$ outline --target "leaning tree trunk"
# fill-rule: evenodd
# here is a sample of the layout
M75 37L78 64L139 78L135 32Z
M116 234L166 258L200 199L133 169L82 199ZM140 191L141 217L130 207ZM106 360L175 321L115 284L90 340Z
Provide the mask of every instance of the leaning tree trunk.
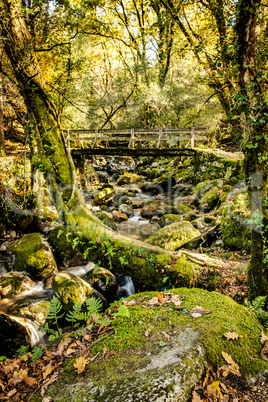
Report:
M155 283L151 288L160 288L169 281L170 285L192 285L198 276L198 267L186 260L186 256L181 256L171 252L122 237L113 232L103 225L86 207L76 187L74 168L71 157L68 153L54 106L47 95L37 60L32 46L31 37L25 22L22 6L20 0L0 0L0 25L4 49L12 65L20 90L25 102L32 127L31 145L36 156L36 150L39 159L33 158L32 162L45 173L57 210L65 221L68 231L75 235L75 243L80 251L88 253L89 258L96 261L100 260L115 272L127 273L130 263L137 283L142 283L146 289L150 288L150 283Z

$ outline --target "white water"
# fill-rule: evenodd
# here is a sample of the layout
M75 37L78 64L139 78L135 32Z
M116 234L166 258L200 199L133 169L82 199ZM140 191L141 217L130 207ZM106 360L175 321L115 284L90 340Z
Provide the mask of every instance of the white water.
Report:
M38 330L39 324L35 321L20 317L14 316L9 316L11 319L17 322L25 328L29 336L31 344L31 347L42 344L46 344L47 342L47 336L42 332Z

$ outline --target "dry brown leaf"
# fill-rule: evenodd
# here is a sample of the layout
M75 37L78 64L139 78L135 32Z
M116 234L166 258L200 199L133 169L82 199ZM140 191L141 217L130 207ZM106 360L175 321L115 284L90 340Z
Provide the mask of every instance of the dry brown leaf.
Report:
M222 351L222 355L225 360L228 364L230 366L223 366L224 372L223 371L223 376L226 377L229 373L230 372L235 375L240 376L239 368L238 364L235 363L230 355Z
M168 334L164 331L162 331L161 334L163 334L165 338L169 341L170 341L170 335Z
M7 395L8 399L9 398L17 393L17 389L15 387L14 389L10 391Z
M158 293L157 296L158 300L162 303L165 303L165 301L163 293Z
M24 382L27 386L31 387L37 384L38 382L36 378L32 377L28 377L23 380Z
M151 331L151 329L147 329L149 330L146 330L144 335L147 337L150 335Z
M182 300L181 300L180 296L173 294L171 297L170 301L169 302L173 303L176 307L180 307L181 305Z
M69 347L68 348L65 353L67 356L68 356L76 352L76 348L71 347L73 344Z
M193 316L191 317L198 318L202 316L202 315L211 313L211 310L208 310L204 309L200 306L197 306L191 310L190 313Z
M266 344L264 343L268 342L268 338L262 331L260 342L262 343L260 344Z
M77 370L78 374L82 373L85 369L86 366L89 362L85 357L81 356L79 357L78 357L73 365Z
M123 300L122 303L124 305L129 306L133 306L137 304L137 301L136 300L132 300L128 301L127 300Z
M268 359L266 355L268 355L268 344L267 342L261 352L261 356L263 360L268 361Z
M43 373L43 379L46 379L52 372L54 368L55 367L49 366L48 366Z
M64 350L68 345L71 341L71 338L68 337L64 339L58 344L57 351L57 355L61 356L63 351L64 351Z
M159 300L157 296L154 297L146 303L149 305L159 305Z
M202 400L196 391L194 391L192 395L192 402L202 402L203 400L203 398Z
M2 391L4 391L6 387L6 385L0 378L0 386L2 389Z
M90 342L92 339L92 335L88 334L86 334L85 336L84 334L84 339L88 342Z
M53 375L44 382L42 388L41 386L41 390L40 393L42 397L44 396L46 388L53 383L58 379L58 372L55 372Z
M103 359L104 357L107 353L107 349L108 350L106 346L105 344L102 356Z
M239 335L234 332L228 332L223 335L228 339L226 340L237 340L239 337Z

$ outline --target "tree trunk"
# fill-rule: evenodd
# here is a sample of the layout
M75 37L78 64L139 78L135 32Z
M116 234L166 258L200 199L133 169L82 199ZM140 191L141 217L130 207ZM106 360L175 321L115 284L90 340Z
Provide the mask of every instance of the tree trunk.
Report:
M5 156L5 140L4 131L3 112L3 91L2 78L0 74L0 156Z
M192 264L183 259L179 255L136 241L131 240L116 234L103 225L87 208L76 187L73 162L67 150L54 106L47 95L41 78L41 74L31 41L31 36L26 26L20 2L16 0L0 0L0 25L2 29L2 34L4 49L10 60L30 117L32 128L31 148L38 151L38 160L32 160L32 164L45 172L47 182L51 190L55 205L67 225L67 230L75 235L81 252L88 252L90 259L101 262L111 267L114 272L127 272L130 264L140 284L143 280L144 287L150 288L150 283L153 278L161 289L163 285L165 276L171 279L169 284L191 286L195 275L195 269Z

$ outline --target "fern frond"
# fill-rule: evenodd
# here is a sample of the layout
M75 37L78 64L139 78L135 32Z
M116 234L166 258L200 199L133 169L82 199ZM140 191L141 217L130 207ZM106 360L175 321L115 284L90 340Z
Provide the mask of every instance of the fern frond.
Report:
M56 323L59 318L63 317L64 313L60 315L59 314L62 309L62 306L60 302L54 294L53 297L51 301L50 302L49 309L47 317L47 319L55 321L52 323Z
M76 303L73 307L73 310L68 312L66 316L66 320L73 323L77 321L77 316L80 312L81 308L81 302Z
M97 299L93 297L91 297L87 299L86 300L85 302L86 304L87 311L90 317L91 316L94 314L97 314L101 312L103 307L102 304L101 300Z
M255 298L252 302L252 306L254 310L262 309L264 307L266 299L267 296L259 296Z

